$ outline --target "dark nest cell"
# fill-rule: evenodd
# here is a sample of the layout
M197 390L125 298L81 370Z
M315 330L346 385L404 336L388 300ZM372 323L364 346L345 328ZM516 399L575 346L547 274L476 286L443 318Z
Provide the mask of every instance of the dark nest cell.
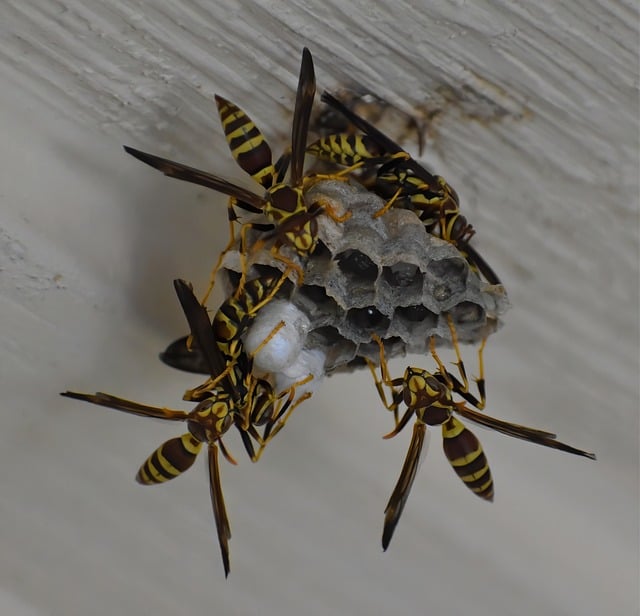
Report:
M422 286L423 277L421 272L417 265L410 263L400 262L390 266L383 267L383 278L391 287L407 289L411 287L419 290Z
M355 250L348 250L336 255L335 259L338 263L339 267L344 274L362 281L372 282L376 280L378 276L378 267L369 257L360 251Z
M458 324L463 323L477 323L483 320L485 311L483 307L473 302L464 301L454 307L449 311L453 319L454 323Z
M389 325L389 319L373 306L369 306L364 308L354 308L349 310L347 314L347 318L350 324L356 329L365 333L376 333L380 331L386 331Z
M451 297L464 291L466 287L465 283L468 272L468 266L462 258L449 258L436 261L432 261L427 267L427 275L434 299L441 302L447 301Z
M424 306L419 304L397 308L396 315L407 322L416 323L421 323L427 321L434 325L437 321L437 315Z

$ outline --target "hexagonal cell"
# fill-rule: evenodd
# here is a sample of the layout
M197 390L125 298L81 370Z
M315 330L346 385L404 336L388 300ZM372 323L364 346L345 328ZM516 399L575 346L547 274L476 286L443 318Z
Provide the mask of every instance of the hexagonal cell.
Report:
M483 307L476 303L468 301L463 301L449 311L455 325L459 325L467 323L477 323L483 320L485 316L485 311Z
M367 368L367 363L364 357L360 356L354 356L351 360L344 364L340 366L336 366L333 371L338 371L339 369L340 373L351 372L358 370Z
M308 298L314 305L319 306L323 305L325 303L330 302L332 305L335 304L332 299L328 297L326 291L322 286L316 285L303 285L300 289L299 294Z
M469 269L465 260L461 257L447 258L435 261L431 261L426 268L425 283L434 299L439 303L443 303L464 292L466 287L466 281Z
M322 241L319 241L313 254L313 258L307 262L304 272L304 284L319 285L323 285L328 275L328 273L334 266L332 253Z
M398 304L407 303L418 303L422 300L423 292L423 275L419 268L416 264L405 261L400 261L391 265L386 265L383 267L382 274L378 287L379 294L387 297L389 304L394 306Z
M387 330L391 320L383 314L374 306L368 306L363 308L352 308L347 313L345 321L341 328L342 332L349 331L356 341L362 342L371 339L371 335L375 333L381 337Z
M318 346L329 347L342 342L343 338L337 328L330 326L323 326L325 327L316 328L311 331L310 332L308 337L307 346L311 348Z
M352 360L355 355L357 346L354 342L345 339L335 327L329 326L324 326L311 331L307 339L306 348L321 348L325 350L327 355L325 369L328 373L340 366L345 365Z
M303 285L295 295L292 300L297 306L309 314L313 314L314 320L314 325L319 326L329 324L335 324L336 320L342 316L342 311L335 301L335 300L328 296L325 288L319 285Z
M395 312L387 333L389 337L394 336L406 341L405 348L405 352L411 352L424 353L427 349L427 342L430 336L437 332L438 316L422 305L412 305L405 307L400 307Z
M416 286L420 289L422 288L422 273L417 265L410 263L400 261L392 266L387 266L383 268L383 277L388 284L393 287L405 288L409 287Z
M378 266L365 254L359 250L349 249L336 255L333 259L337 262L340 269L347 277L358 283L374 282L378 276Z
M427 322L432 328L437 324L438 315L429 310L428 308L420 304L416 304L414 305L397 307L395 314L397 317L409 323L420 323Z
M406 344L403 338L396 336L390 336L383 339L385 357L391 358L392 357L404 356L406 353ZM368 359L376 365L380 365L380 350L377 342L371 341L372 342L363 343L359 345L357 353L359 357Z

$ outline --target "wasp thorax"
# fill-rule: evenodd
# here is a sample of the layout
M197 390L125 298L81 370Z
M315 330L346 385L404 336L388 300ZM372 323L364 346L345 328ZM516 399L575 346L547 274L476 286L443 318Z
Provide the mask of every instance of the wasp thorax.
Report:
M226 394L209 398L199 403L193 410L187 423L188 429L194 437L203 442L214 442L233 425L233 403Z
M303 199L302 190L298 188L294 188L286 184L279 184L270 189L270 202L265 208L265 214L278 224L292 215L306 212L306 207Z
M419 408L427 406L431 404L441 396L441 384L431 375L422 369L418 368L408 367L405 372L404 379L404 399L406 404L413 408Z

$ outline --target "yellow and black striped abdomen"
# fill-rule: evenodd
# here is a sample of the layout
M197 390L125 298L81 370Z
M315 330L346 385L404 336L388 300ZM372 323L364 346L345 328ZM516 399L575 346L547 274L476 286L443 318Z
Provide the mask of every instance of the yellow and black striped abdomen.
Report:
M214 316L212 327L216 338L216 342L221 352L224 354L228 361L233 361L242 351L242 346L240 342L240 337L246 330L252 319L251 315L247 313L244 303L234 298L230 298L222 304Z
M136 475L136 481L145 485L161 483L174 478L192 466L202 446L201 442L194 438L189 432L179 437L171 438L155 450L143 464Z
M248 115L234 104L219 96L215 96L223 129L232 154L239 166L265 188L270 188L274 182L276 171L272 163L272 152L262 133Z
M357 135L346 133L339 133L322 138L313 143L307 148L307 152L322 160L331 162L345 166L351 166L360 162L380 158L384 156L384 152L372 139L365 135Z
M464 426L459 420L452 416L442 425L443 439L443 446L445 454L455 471L469 489L482 498L491 501L494 493L492 477L485 454L480 443L473 433Z
M243 350L240 338L246 331L257 312L255 307L264 301L273 288L276 282L275 278L267 277L253 279L247 282L240 297L231 296L221 304L213 319L212 326L219 349L230 361L235 360Z

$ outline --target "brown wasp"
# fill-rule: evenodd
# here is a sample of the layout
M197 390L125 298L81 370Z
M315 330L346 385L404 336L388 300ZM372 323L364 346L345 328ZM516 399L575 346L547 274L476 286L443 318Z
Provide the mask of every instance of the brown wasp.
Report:
M274 243L271 249L273 256L287 265L288 271L297 271L299 285L303 279L303 268L279 250L281 246L290 246L300 258L306 259L314 250L318 242L316 216L324 212L338 222L347 218L337 216L327 203L314 203L309 206L304 201L305 179L303 171L309 122L315 93L315 76L312 57L308 49L304 47L302 57L292 127L291 153L283 155L274 165L270 148L262 133L246 113L224 98L216 95L216 101L225 136L234 158L242 169L256 180L266 191L264 198L210 173L125 146L125 151L168 176L207 187L230 196L228 211L232 238L213 271L209 288L203 302L207 299L223 256L236 242L232 224L238 219L234 207L253 213L260 213L267 220L266 224L247 222L242 225L240 258L245 258L247 246L247 234L250 229L273 232ZM243 274L238 287L238 295L242 292L246 276L246 269L243 265ZM259 250L270 238L264 238L254 244L253 251ZM290 182L283 180L290 162Z
M247 451L253 460L257 460L266 443L282 428L283 414L289 414L306 396L302 396L293 404L294 386L288 391L276 396L267 380L251 378L250 372L251 366L250 357L240 351L231 365L218 346L206 309L200 304L187 283L176 279L174 285L194 338L208 367L211 380L206 390L192 394L190 399L199 401L197 406L190 412L146 405L103 393L87 394L68 391L61 395L140 416L187 422L187 432L164 443L154 451L139 469L135 480L144 485L158 484L174 478L192 466L203 445L207 445L210 492L219 543L226 577L230 570L229 550L230 526L223 497L218 458L218 446L229 463L237 464L222 442L222 437L234 425L238 428ZM257 425L266 427L262 435L255 429ZM256 454L252 439L258 443L260 449ZM288 392L289 398L282 400Z
M222 375L226 375L234 388L237 408L241 414L243 431L251 431L254 425L262 425L267 422L266 431L261 440L261 446L257 454L248 447L250 440L245 440L246 434L241 434L248 452L253 461L257 461L266 444L277 432L271 433L276 418L272 417L272 411L276 400L288 394L287 413L278 425L277 431L281 429L293 410L303 401L310 397L311 393L305 393L289 408L295 396L296 388L311 380L311 375L294 383L282 393L277 396L269 380L255 378L252 373L252 359L277 333L284 323L280 322L250 355L245 352L242 339L260 309L273 299L286 279L285 275L277 276L267 275L247 281L241 296L231 295L216 311L211 325L214 337L219 350L226 360L227 366L224 371L197 388L187 391L184 400L198 400L217 384ZM280 417L285 412L281 408Z
M349 166L345 171L353 170L365 165L379 165L375 190L388 201L375 216L380 216L392 206L413 210L425 225L428 232L454 244L463 254L472 268L484 276L489 284L502 284L494 271L468 242L476 231L460 213L458 195L445 179L430 172L415 160L395 142L369 122L351 110L328 92L323 92L321 100L343 115L365 135L339 134L325 137L308 146L308 151L321 159Z
M469 489L485 500L493 501L494 485L488 463L479 440L455 415L510 436L577 455L595 459L595 455L573 447L557 440L555 434L490 417L469 407L465 402L479 410L484 409L485 395L483 360L484 340L478 351L480 373L477 380L480 401L469 392L469 383L461 356L453 322L449 316L449 322L460 380L448 371L438 356L435 346L435 336L430 339L430 351L437 365L437 371L432 373L420 368L408 367L402 377L391 378L385 357L383 342L379 337L373 336L380 348L380 360L381 378L377 376L375 366L369 362L378 392L385 406L396 413L399 406L403 401L407 408L393 431L383 438L390 438L399 433L414 415L416 419L408 451L398 480L386 507L382 541L383 550L387 549L408 497L417 472L428 426L441 425L444 453L455 472ZM391 389L392 402L387 402L383 385ZM453 394L461 396L465 401L454 401Z

